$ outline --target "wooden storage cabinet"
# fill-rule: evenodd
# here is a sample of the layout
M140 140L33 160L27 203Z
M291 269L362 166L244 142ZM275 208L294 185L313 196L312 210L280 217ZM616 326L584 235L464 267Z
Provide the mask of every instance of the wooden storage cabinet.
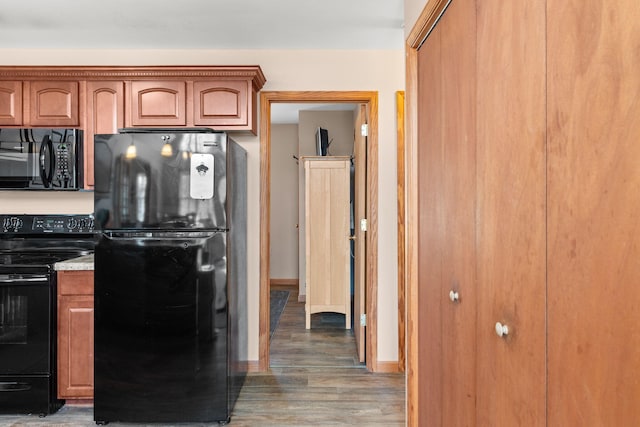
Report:
M156 126L183 126L187 125L186 92L186 81L157 81L131 81L131 88L130 102L131 108L129 125L133 127Z
M93 283L94 272L90 270L70 271L58 271L58 360L57 364L58 374L58 397L64 399L92 399L94 391L94 289Z
M18 126L23 124L23 81L0 81L0 125L9 126Z
M117 133L119 129L124 127L125 89L125 83L122 81L88 81L86 85L86 116L87 116L84 139L85 183L85 188L92 188L94 185L94 135L101 134Z
M9 126L40 126L63 127L76 127L80 125L80 81L23 81L19 80L7 81L0 80L0 125Z
M350 230L349 226L350 218L349 212L350 194L350 161L348 157L303 157L305 173L305 243L306 265L306 294L305 309L307 330L311 327L310 314L322 312L333 312L345 314L345 328L351 329L350 268Z
M80 100L80 81L32 81L29 86L29 117L28 126L35 126L75 127L80 125L80 112L79 108Z
M210 126L216 128L220 126L226 129L233 127L240 129L254 126L255 115L251 108L256 102L252 100L251 81L234 81L221 80L217 81L197 81L193 83L194 126Z

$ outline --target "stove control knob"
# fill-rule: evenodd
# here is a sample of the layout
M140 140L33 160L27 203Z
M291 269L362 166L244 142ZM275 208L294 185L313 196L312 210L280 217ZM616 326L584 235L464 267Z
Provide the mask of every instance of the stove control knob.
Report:
M3 219L2 226L3 232L15 232L19 231L22 227L23 226L23 222L20 218L14 217L6 217Z
M78 221L74 218L69 219L69 220L67 225L69 230L73 230L78 227Z

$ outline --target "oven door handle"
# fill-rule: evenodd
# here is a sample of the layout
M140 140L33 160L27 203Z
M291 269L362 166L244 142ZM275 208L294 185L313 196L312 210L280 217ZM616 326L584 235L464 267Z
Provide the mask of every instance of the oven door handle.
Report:
M21 275L0 275L0 285L24 282L47 282L49 279L49 277L45 275L19 276Z
M26 391L31 389L31 385L29 383L19 382L0 382L0 392L13 392Z

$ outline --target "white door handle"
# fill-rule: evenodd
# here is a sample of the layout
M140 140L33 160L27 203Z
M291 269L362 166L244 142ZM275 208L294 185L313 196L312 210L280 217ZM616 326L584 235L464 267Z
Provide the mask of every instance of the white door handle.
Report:
M451 290L449 294L449 299L450 297L451 302L457 302L459 299L459 293L453 290Z
M507 325L504 325L499 322L497 322L495 326L495 330L496 334L500 337L505 337L508 335L509 331L509 329Z

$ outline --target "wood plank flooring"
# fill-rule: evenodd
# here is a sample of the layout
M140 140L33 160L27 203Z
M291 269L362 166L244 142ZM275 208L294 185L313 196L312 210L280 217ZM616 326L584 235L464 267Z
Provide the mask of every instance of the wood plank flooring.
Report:
M305 329L305 302L298 302L298 286L273 285L271 289L286 290L290 292L289 299L281 316L280 321L270 343L270 364L271 368L280 367L330 367L343 368L356 367L364 369L364 364L359 363L356 350L355 338L352 329L345 329L344 315L335 313L316 313L311 316L311 329Z
M320 426L381 426L392 427L405 425L405 374L374 374L367 372L363 365L357 362L353 333L331 317L312 316L312 328L307 331L304 327L304 303L298 303L297 288L284 287L292 291L271 344L271 368L268 372L248 374L245 383L232 413L230 427ZM42 418L35 416L0 416L0 426L65 427L94 426L92 406L76 406L66 405L58 413ZM147 424L113 423L108 426L147 426ZM173 426L199 426L219 424L182 423ZM161 424L148 424L155 427Z
M299 303L297 287L276 287L272 289L287 289L291 292L270 346L270 372L253 373L248 376L235 407L230 426L405 426L405 374L371 374L358 361L353 331L344 328L344 315L312 315L311 330L305 330L304 303Z

